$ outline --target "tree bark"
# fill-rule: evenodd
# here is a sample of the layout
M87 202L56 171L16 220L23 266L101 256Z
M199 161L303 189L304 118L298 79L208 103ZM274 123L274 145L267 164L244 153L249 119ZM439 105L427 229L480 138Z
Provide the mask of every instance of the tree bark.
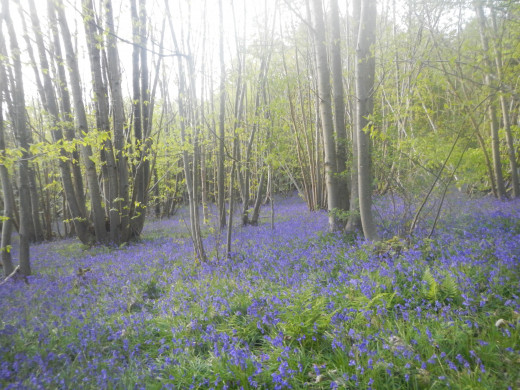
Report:
M490 124L490 129L492 150L493 164L494 171L497 189L497 196L500 198L506 198L506 191L502 171L499 140L499 125L495 105L494 105L493 99L489 102L488 109L488 117ZM490 73L492 68L492 64L489 55L489 45L486 33L486 22L481 1L475 1L474 4L478 19L481 42L483 53L484 63L486 67L484 78L484 83L488 88L489 92L492 93L495 87Z
M351 103L351 111L354 122L352 128L352 158L350 192L350 198L349 202L350 210L345 230L348 233L354 233L362 230L361 219L359 209L359 191L358 168L358 142L356 122L356 117L357 101ZM352 27L348 30L352 32L351 40L349 40L349 48L354 52L357 45L359 30L359 22L361 14L361 0L355 0L353 3ZM353 64L354 72L350 72L355 74L356 64L355 55L348 58L354 57ZM355 76L352 84L354 84L353 90L355 88Z
M89 128L84 103L79 68L63 6L61 3L56 6L61 32L66 54L66 59L69 71L69 77L74 107L76 132L81 136L85 135L89 132ZM92 146L88 144L84 144L81 148L83 164L85 168L89 193L94 232L97 242L102 243L107 242L108 237L105 222L105 214L102 205L101 189L98 182L96 165L93 160L93 155Z
M183 62L185 58L181 56L178 60L179 81L178 98L182 152L182 158L186 183L186 188L188 195L190 218L190 232L196 257L201 262L207 261L200 228L200 221L198 207L198 176L199 171L198 166L199 157L198 152L198 136L197 131L194 132L193 141L193 155L191 159L190 158L187 147L189 141L185 131L189 120L195 129L197 126L194 112L188 112L189 109L195 110L195 89L193 63L191 62L191 55L187 56L190 81L189 91L186 85L186 74ZM175 48L179 52L179 47L170 17L170 29ZM187 107L186 100L190 101L191 107ZM169 14L169 10L167 2L165 3Z
M256 226L258 225L259 214L260 212L260 208L262 200L262 193L264 185L265 179L265 173L266 169L262 168L262 172L260 178L258 186L257 191L254 207L251 219L251 225Z
M64 128L65 137L68 142L73 142L76 138L73 120L73 114L71 105L69 89L67 85L65 65L58 29L58 23L55 9L56 5L54 1L48 0L49 16L50 24L52 32L54 45L54 56L58 73L58 88L59 98L61 105L61 120L65 123ZM72 166L73 182L77 202L83 216L87 216L85 192L80 162L80 157L78 148L74 146L71 153L72 160L70 165Z
M51 132L54 143L59 144L63 142L63 134L54 86L51 78L50 69L50 65L47 59L46 51L38 17L36 11L33 0L30 0L31 18L38 50L43 78L44 89L47 106L47 110L51 120L52 126ZM66 201L77 233L80 240L84 243L90 243L92 238L88 230L88 223L86 219L86 215L82 213L74 187L69 163L70 158L65 149L61 147L58 162ZM52 1L49 2L49 13L54 14Z
M105 0L107 39L107 53L108 67L112 104L113 127L115 160L118 183L117 201L113 206L117 210L119 218L117 226L112 226L111 220L111 233L115 240L115 243L120 244L129 240L130 236L129 193L129 178L127 158L125 148L126 144L125 135L125 125L124 105L122 89L121 72L117 47L116 34L113 18L113 9L111 0Z
M379 239L372 213L372 185L370 141L369 137L370 129L369 117L373 111L373 102L375 67L374 47L375 41L376 17L376 3L372 0L362 0L360 22L356 53L356 97L357 101L356 114L356 128L358 147L358 169L359 203L362 226L365 239L372 241Z
M18 161L18 184L20 208L19 249L19 256L20 270L23 275L27 276L31 274L30 253L30 234L33 221L30 208L31 202L29 179L30 170L29 165L29 160L31 157L29 153L29 143L30 137L29 130L26 123L25 100L22 68L19 48L13 23L10 15L9 4L9 0L2 0L2 10L4 19L6 23L10 42L11 57L14 70L14 79L11 79L11 98L13 105L13 115L12 120L16 139L21 151L21 156Z
M111 136L109 117L109 111L108 92L106 84L103 79L101 58L100 41L100 36L97 30L92 0L83 0L84 22L85 31L89 55L96 112L96 124L99 132L104 133L105 138L102 145L101 156L104 161L103 170L103 179L105 182L105 202L109 217L110 229L110 241L117 244L120 237L120 221L119 212L117 208L118 184L117 170Z
M221 230L225 227L226 223L225 196L225 152L224 148L225 142L225 120L226 80L226 75L224 53L224 37L223 14L223 7L222 0L219 0L219 44L220 66L220 87L219 118L218 154L217 161L217 181L218 203L219 225Z
M1 254L1 259L5 278L12 273L14 269L11 257L11 239L13 223L14 197L12 190L7 167L3 164L0 164L0 180L2 185L4 209L2 225L2 231L0 248ZM0 97L0 158L4 159L6 152L4 132L3 103L3 98ZM0 74L0 93L7 92L6 87L6 81L3 76L5 72L1 71ZM2 24L2 19L0 19L0 32ZM0 67L4 67L3 63L0 63Z
M341 51L341 44L342 40L340 28L338 0L332 0L330 13L332 34L331 41L331 55L332 59L331 64L333 87L332 85L334 105L334 126L336 138L337 187L339 202L339 209L345 211L349 211L349 193L347 179L347 136L345 120L345 107L343 81L343 73Z
M322 130L325 153L325 172L327 195L329 219L329 231L336 231L340 229L341 225L337 213L340 208L339 194L337 182L337 172L336 149L334 138L334 129L331 99L331 95L330 74L328 66L327 53L325 43L326 40L323 13L321 0L311 0L312 12L314 19L313 23L314 29L314 42L316 49L316 55L318 83L318 95Z
M516 198L520 197L520 184L518 172L518 166L517 162L514 138L512 134L511 127L510 111L508 103L507 104L503 82L503 71L502 48L501 41L499 37L495 11L491 8L491 18L493 27L494 41L494 53L496 70L499 82L500 93L499 97L502 114L503 126L506 136L509 158L511 174L512 193L512 197Z

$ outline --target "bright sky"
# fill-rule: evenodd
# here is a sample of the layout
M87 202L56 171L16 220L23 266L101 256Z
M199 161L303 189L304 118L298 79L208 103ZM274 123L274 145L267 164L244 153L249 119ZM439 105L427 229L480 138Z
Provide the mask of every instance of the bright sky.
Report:
M199 73L202 68L203 46L205 55L204 65L206 75L213 71L215 82L219 76L219 18L218 0L191 0L178 1L166 0L168 2L176 35L182 52L191 51L195 58L195 63ZM235 25L239 37L246 36L249 41L255 38L254 34L263 29L264 16L267 12L271 21L275 2L285 0L223 0L224 12L224 32L226 61L229 65L231 59L236 57ZM131 55L133 46L123 41L132 42L130 2L126 0L112 0L113 4L116 30L116 35L122 38L118 45L123 78L127 80L125 94L129 95L130 87L128 80L132 72ZM62 0L66 10L69 26L77 44L77 53L84 83L90 79L90 70L84 34L84 27L81 18L81 0ZM152 52L159 52L160 32L166 13L165 0L151 0L147 0L148 28L149 67L150 71L157 58ZM30 66L17 5L13 2L11 6L11 13L19 32L18 40L27 66L24 68L26 93L35 95L36 91L33 71ZM49 31L46 0L35 0L45 41L49 42ZM163 47L164 55L175 52L168 23L166 22L165 39ZM30 35L32 35L28 0L19 0L25 15ZM175 70L177 57L163 57L164 65ZM98 8L100 0L93 0ZM32 47L37 57L36 44Z
M190 51L194 55L196 70L200 77L203 67L206 77L212 74L216 86L220 75L219 64L219 0L146 0L149 24L148 29L149 36L148 47L151 51L159 52L160 31L166 12L165 1L168 2L177 39L180 43L182 52ZM226 45L225 55L228 69L236 55L235 27L240 40L245 35L248 45L260 36L266 29L266 16L270 28L276 4L279 11L276 15L277 21L274 33L279 34L279 25L280 19L283 27L289 29L301 23L300 18L307 18L303 0L222 0L224 7L224 33ZM66 10L70 30L75 36L83 84L87 86L90 79L90 67L86 47L83 23L81 17L81 0L62 0ZM130 6L130 0L112 0L117 35L128 42L132 41ZM130 97L131 86L129 81L132 71L131 57L132 45L120 40L118 46L124 83L124 93ZM19 2L25 11L27 24L32 35L28 13L28 0L11 1L11 13L19 32L19 44L27 62L26 46L22 36L20 17L16 3ZM46 0L35 0L44 34L49 34ZM378 5L387 12L395 7L398 14L406 14L406 9L400 5L403 0L379 0ZM30 95L37 95L32 68L28 64L25 68L26 77L25 81L26 93ZM168 23L166 23L165 40L163 47L164 55L175 51ZM163 65L175 72L177 65L177 57L165 57ZM339 0L341 16L344 16L353 0ZM149 52L149 70L153 70L153 64L158 57ZM103 0L93 0L97 8ZM170 81L175 88L175 78ZM43 38L49 43L48 35ZM326 8L330 1L325 0ZM35 44L33 48L37 56ZM291 11L287 4L291 4Z

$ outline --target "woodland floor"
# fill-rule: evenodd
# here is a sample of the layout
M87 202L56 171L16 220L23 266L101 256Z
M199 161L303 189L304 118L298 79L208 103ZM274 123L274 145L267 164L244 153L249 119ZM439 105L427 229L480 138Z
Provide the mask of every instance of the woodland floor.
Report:
M453 194L446 202L433 237L427 238L438 202L429 204L413 238L402 235L413 214L413 207L391 196L376 200L375 216L385 240L375 246L356 237L326 233L327 216L324 212L311 213L297 196L275 202L275 228L271 230L269 206L263 209L260 227L235 227L232 258L223 257L225 240L213 228L205 227L205 243L211 262L200 264L194 261L182 210L173 219L148 222L141 242L121 248L85 248L76 240L63 240L32 246L33 272L28 284L11 281L0 287L0 388L19 389L161 389L242 389L346 389L520 389L520 201L501 202L487 198L470 200Z

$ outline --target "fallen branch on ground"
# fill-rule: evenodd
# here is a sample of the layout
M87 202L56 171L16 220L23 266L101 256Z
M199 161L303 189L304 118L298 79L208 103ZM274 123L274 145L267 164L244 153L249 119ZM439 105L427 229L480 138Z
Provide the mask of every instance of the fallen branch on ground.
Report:
M0 286L6 283L7 283L8 280L15 276L15 275L18 271L20 269L20 265L19 265L17 266L16 266L12 273L5 278L1 283L0 281Z

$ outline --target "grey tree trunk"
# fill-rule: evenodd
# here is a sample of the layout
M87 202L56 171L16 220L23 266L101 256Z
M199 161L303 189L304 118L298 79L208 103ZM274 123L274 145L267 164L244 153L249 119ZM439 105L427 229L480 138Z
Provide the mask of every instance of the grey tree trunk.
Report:
M236 164L237 148L237 142L234 138L233 157L232 166L230 179L229 196L229 217L227 229L226 244L226 255L230 258L232 247L232 230L233 226L234 200L234 185Z
M76 137L73 121L73 114L71 105L69 89L67 83L65 65L58 29L58 25L54 1L48 0L48 12L53 38L55 63L58 73L57 83L58 83L59 102L61 106L61 119L65 126L65 137L69 142L73 142ZM82 173L80 163L80 157L78 148L74 147L71 153L72 160L70 164L72 167L74 189L78 205L83 216L87 216L85 192L84 187Z
M329 231L336 231L341 228L341 224L337 214L341 204L339 200L339 194L337 180L337 172L336 149L334 138L334 129L331 100L331 95L330 74L328 65L324 21L321 0L311 0L312 12L314 19L313 23L314 29L314 42L316 49L316 53L318 84L318 95L322 130L325 153L325 172L329 218Z
M255 202L251 219L251 225L255 226L258 225L258 221L259 217L261 204L262 200L262 193L264 185L265 179L265 173L266 169L262 168L262 172L260 178L258 186L257 191Z
M219 0L219 44L220 66L220 91L219 114L219 132L218 141L217 172L218 212L220 229L224 228L226 224L225 195L225 152L224 148L225 142L225 120L226 80L226 75L224 53L224 37L223 14L223 7L222 0Z
M79 68L63 6L63 4L58 4L57 9L62 38L66 53L66 60L68 65L70 85L73 99L76 127L78 134L87 134L89 130L83 98ZM105 222L105 214L102 205L101 191L98 180L96 166L92 158L93 156L92 147L88 144L81 147L82 160L85 168L89 192L94 232L96 237L96 241L102 243L107 242L108 237Z
M7 168L4 164L0 164L0 180L2 185L4 208L0 249L1 253L1 260L5 277L9 276L13 271L14 269L11 257L11 239L13 223L14 198ZM4 129L3 106L3 99L0 97L0 158L5 158L5 144ZM0 93L6 92L6 81L3 76L5 73L3 70L0 74ZM0 19L0 30L1 32L2 19ZM0 62L0 67L5 66Z
M357 102L351 102L351 108L352 116L354 119L354 123L352 127L352 156L353 162L351 168L350 199L349 203L350 209L349 216L344 230L348 233L354 233L362 230L361 219L359 209L359 194L358 171L358 143L356 123L355 124ZM354 0L353 5L353 13L352 18L353 22L348 31L353 35L349 41L349 49L355 52L355 48L357 45L359 29L359 23L361 11L361 0ZM355 56L349 55L349 60L354 56L354 61L348 63L353 65L354 71L349 73L355 73L356 66ZM354 81L350 84L355 84L355 79Z
M490 129L492 150L493 164L494 171L497 189L497 196L500 198L506 198L506 191L502 171L500 152L499 135L499 125L495 106L492 100L488 106L488 119L490 123ZM489 45L486 33L486 20L483 10L482 1L475 1L474 4L475 10L477 14L479 25L479 31L480 35L484 61L486 67L486 71L484 77L484 82L490 91L495 88L493 78L491 74L492 64L489 55Z
M113 236L116 243L127 242L130 236L129 195L129 177L126 152L125 149L126 144L125 137L125 123L124 106L121 79L121 73L115 33L116 33L113 18L113 10L111 0L105 0L106 19L107 35L107 52L108 68L112 102L112 107L114 142L114 146L118 184L117 202L113 205L118 211L119 217L119 221L118 225L113 227L111 222L111 234L114 228Z
M349 193L347 179L347 136L345 120L345 107L343 81L343 73L341 51L341 44L342 40L340 28L338 0L332 0L330 13L332 34L331 41L331 65L333 86L334 114L334 126L336 137L337 187L339 202L338 208L343 211L349 211Z
M20 270L23 275L27 276L31 274L30 253L30 234L33 221L30 208L31 202L29 183L29 176L30 172L29 163L30 156L29 151L29 143L30 137L29 130L26 123L25 102L22 67L19 48L13 23L10 15L9 4L9 0L2 0L2 12L7 28L10 41L10 47L12 64L14 69L14 79L10 79L11 89L11 98L13 106L13 114L12 121L16 139L18 144L21 149L21 156L18 162L18 184L20 208L19 247L19 258Z
M108 89L103 79L101 58L100 41L102 42L95 20L94 9L92 0L83 0L84 24L91 69L94 96L96 111L96 123L98 131L106 133L108 136L102 145L101 156L104 161L103 170L105 185L105 202L109 217L110 229L110 241L117 244L120 237L120 220L117 205L118 183L117 170L111 136L109 114Z
M496 70L499 82L500 92L499 98L502 115L503 125L505 132L508 149L511 175L512 193L512 197L516 198L520 197L520 184L518 172L518 166L517 162L514 138L512 134L511 127L510 110L506 98L506 92L503 87L503 71L502 48L502 43L499 37L498 29L496 21L496 14L494 9L491 9L491 18L493 27L494 41L494 53Z
M51 78L50 69L50 65L47 59L45 47L39 21L34 4L34 0L30 0L31 16L32 23L39 54L40 64L42 71L45 96L47 105L47 110L51 120L52 126L51 132L54 143L59 143L63 141L63 134L54 86ZM64 148L60 148L60 159L58 160L63 186L66 201L79 239L84 243L90 244L92 239L88 229L88 223L78 202L74 187L69 163L70 157ZM49 4L50 8L50 13L54 13L52 7L52 0Z
M132 224L132 234L136 236L140 234L143 228L146 214L147 194L150 178L150 163L146 157L148 153L150 128L149 91L148 69L147 65L146 32L147 24L145 0L139 0L139 16L135 12L135 0L132 0L132 8L133 20L137 23L133 25L134 41L133 61L135 67L137 56L138 69L134 68L133 83L134 96L140 96L137 100L134 99L134 107L139 104L139 138L136 131L136 150L139 151L139 157L134 188L132 207L135 211L133 216L131 216ZM137 125L137 118L134 118L134 126Z
M374 47L375 41L376 17L376 2L372 0L362 0L356 57L356 69L355 73L357 106L356 113L356 128L358 147L358 175L360 215L365 239L372 241L379 239L372 213L372 196L371 163L370 141L369 136L370 128L369 117L373 111L373 102L375 67Z
M40 216L40 202L37 183L36 182L36 174L34 166L31 164L29 164L28 169L28 178L30 195L31 205L31 218L32 222L31 227L31 240L34 242L40 242L44 240L44 234ZM32 137L29 132L28 145L32 144Z
M197 128L195 109L195 94L194 71L192 62L188 62L188 69L190 80L190 91L186 85L186 75L185 68L183 64L184 58L180 57L178 60L179 82L178 99L178 105L180 119L181 143L183 147L182 156L189 204L190 218L190 232L195 254L198 260L202 262L207 261L200 228L200 221L198 207L198 176L199 172L198 137L197 131L194 132L193 141L193 155L191 160L187 148L188 138L186 134L186 128L190 120L193 128ZM179 51L179 47L170 17L169 22L172 37L176 50ZM186 100L190 101L191 107L187 107ZM169 14L169 10L167 2L165 3ZM186 60L191 61L190 55ZM191 108L192 112L188 111Z

